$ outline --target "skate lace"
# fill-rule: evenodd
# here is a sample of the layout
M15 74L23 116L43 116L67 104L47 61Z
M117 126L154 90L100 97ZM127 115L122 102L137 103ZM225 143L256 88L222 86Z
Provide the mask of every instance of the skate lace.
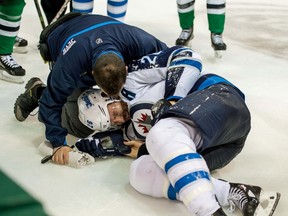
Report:
M212 40L214 44L223 44L224 43L222 37L222 35L218 34L212 34Z
M23 39L17 36L16 35L15 42L21 43L21 42Z
M191 30L189 29L185 30L181 30L183 31L180 33L179 39L188 39L191 33Z
M14 58L10 55L6 55L8 56L1 56L1 61L6 65L12 68L16 68L21 66L19 65L18 65Z
M235 186L232 186L230 189L228 197L228 201L230 205L229 211L232 213L235 209L235 205L236 206L242 211L244 205L248 202L248 198L247 195L244 190L239 187Z
M233 200L239 200L241 198L240 195L235 194L231 196L230 196L228 200L229 206L228 211L231 215L235 210L236 206Z

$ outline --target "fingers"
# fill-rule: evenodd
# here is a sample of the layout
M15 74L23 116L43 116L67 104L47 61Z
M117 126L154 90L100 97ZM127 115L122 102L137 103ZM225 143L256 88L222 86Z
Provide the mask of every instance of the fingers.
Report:
M128 146L133 147L135 143L135 141L124 141L124 144Z
M52 158L52 161L57 164L63 165L67 165L69 161L69 153L71 150L71 148L67 146L63 147L56 148L54 151L54 154Z
M124 144L131 147L138 147L139 148L144 142L145 141L137 140L131 140L129 141L124 141Z
M124 141L124 144L131 147L131 152L129 154L125 154L125 155L130 157L133 158L137 158L138 149L137 144L137 142L133 141Z
M67 163L67 165L69 160L67 161L66 162L67 158L67 155L66 157L65 152L63 152L59 150L60 151L58 151L53 155L52 160L53 162L57 164L64 165Z
M124 144L131 147L131 152L128 154L125 155L128 156L132 158L137 158L138 153L140 146L144 144L144 141L140 140L133 140L129 141L124 141Z
M132 158L137 158L137 151L133 148L132 148L130 153L125 155L128 156Z

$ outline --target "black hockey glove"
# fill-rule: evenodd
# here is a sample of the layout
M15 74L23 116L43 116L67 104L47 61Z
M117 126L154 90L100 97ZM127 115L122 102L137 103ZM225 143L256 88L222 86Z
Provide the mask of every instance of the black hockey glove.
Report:
M78 141L75 145L80 151L85 152L89 154L94 157L107 158L105 157L114 156L122 156L131 152L131 148L128 146L124 145L124 141L121 129L116 131L112 131L102 132L97 133L90 138L86 139L82 139Z
M158 100L156 103L155 102L151 108L151 112L153 117L152 123L151 121L152 126L156 124L158 121L160 117L171 105L171 104L168 100L164 99L162 99Z

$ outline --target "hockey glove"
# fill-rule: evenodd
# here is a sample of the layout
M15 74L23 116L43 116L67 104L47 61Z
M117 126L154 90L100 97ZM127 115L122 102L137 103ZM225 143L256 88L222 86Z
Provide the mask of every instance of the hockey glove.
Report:
M110 131L97 133L90 138L86 139L82 139L78 141L75 145L78 149L79 150L87 153L94 157L107 158L105 157L114 156L122 156L126 154L130 153L131 149L130 147L123 144L124 141L121 129L116 131Z
M151 112L153 117L153 119L151 123L153 127L158 121L160 117L171 105L171 103L165 99L161 99L159 100L155 103L153 105L151 108Z

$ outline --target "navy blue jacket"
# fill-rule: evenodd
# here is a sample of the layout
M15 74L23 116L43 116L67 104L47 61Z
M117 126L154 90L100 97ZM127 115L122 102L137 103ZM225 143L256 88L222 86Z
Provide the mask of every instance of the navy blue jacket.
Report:
M58 26L50 35L48 39L49 48L52 58L55 63L48 77L47 83L47 87L44 91L39 101L39 120L45 124L46 128L46 138L52 143L53 147L57 147L63 145L67 134L67 130L61 126L61 116L62 108L66 101L68 96L72 94L75 89L84 88L88 88L96 84L91 72L94 64L97 58L100 54L108 51L116 53L123 58L126 64L145 55L162 50L167 48L166 44L160 41L156 38L148 33L134 26L128 25L105 16L97 15L83 15L74 18Z

